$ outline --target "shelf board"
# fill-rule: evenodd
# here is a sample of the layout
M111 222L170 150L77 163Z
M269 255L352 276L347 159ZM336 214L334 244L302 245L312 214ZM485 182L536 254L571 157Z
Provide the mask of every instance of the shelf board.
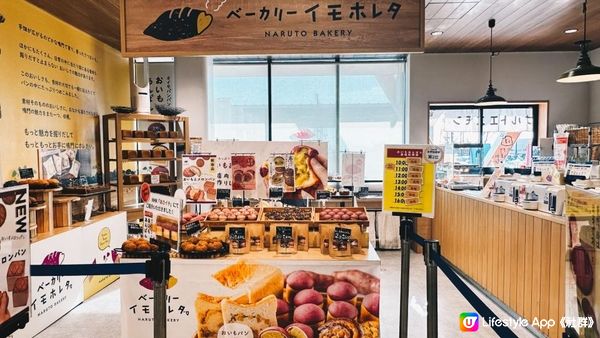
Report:
M166 186L175 186L179 183L177 182L166 182L168 183L164 183L150 184L151 187ZM126 187L139 187L144 183L140 183L136 184L124 184L121 186ZM119 185L115 182L111 182L110 185L113 186L117 186Z
M118 116L122 120L136 120L153 121L176 122L181 122L187 119L187 117L179 115L177 116L166 116L158 114L151 114L133 113L129 114L123 113L114 113L105 115L105 118L110 119L114 119Z
M181 158L129 158L127 159L123 159L122 162L142 162L161 161L181 161ZM109 159L109 161L114 162L118 161L117 160L117 159Z
M179 138L154 138L156 139L148 138L123 138L121 142L124 143L148 143L152 144L169 143L180 143L182 144L187 142L183 139ZM112 143L116 142L116 139L109 139L108 143L109 142L113 142Z

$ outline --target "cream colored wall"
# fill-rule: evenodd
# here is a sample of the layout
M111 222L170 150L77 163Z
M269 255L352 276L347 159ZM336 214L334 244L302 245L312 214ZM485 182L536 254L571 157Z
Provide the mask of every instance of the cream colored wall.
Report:
M0 153L0 181L15 178L16 170L20 167L30 167L38 171L38 150L43 148L27 146L35 142L45 142L44 150L58 142L81 144L92 147L92 169L96 170L96 152L100 143L99 135L95 134L98 116L68 112L69 108L81 109L101 115L111 112L110 105L129 105L129 67L127 59L121 57L120 52L23 0L0 1L0 11L7 20L0 25L0 74L3 78L0 82L0 142L2 146ZM96 74L90 79L80 77L60 69L55 57L65 59L76 64L93 70ZM61 106L66 108L44 107L42 110L52 113L51 117L24 113L23 109L39 107L24 103L23 99L30 99ZM19 25L33 29L70 46L71 50L59 46L20 29ZM59 81L72 87L69 91L77 94L68 96L52 90L64 88L66 85L56 85L51 81ZM35 62L22 57L21 53L35 56L44 62ZM47 133L57 131L70 136L50 137ZM75 50L92 55L94 61L75 52ZM32 131L43 130L47 135L31 135ZM82 87L96 94L81 92L73 88ZM45 79L32 79L23 75L28 73ZM35 88L31 85L44 85L46 90ZM47 62L53 63L55 67L46 66ZM25 52L21 45L29 46ZM66 66L71 70L79 68L71 66Z
M537 52L533 53L502 53L494 59L494 86L498 89L497 93L510 101L549 100L548 130L550 135L556 123L587 123L589 115L590 93L588 84L561 84L556 82L556 78L563 72L575 66L579 54L574 52ZM472 102L484 95L488 82L488 54L477 53L475 54L412 54L409 58L409 131L410 143L427 143L428 111L428 102Z
M175 101L177 106L186 109L185 115L190 117L190 135L193 137L201 137L206 140L208 133L208 107L210 94L209 81L209 74L211 70L212 63L209 58L203 57L177 57L175 60Z
M590 84L589 92L590 98L590 103L589 118L590 122L600 122L600 81L596 81L591 83ZM600 67L600 48L598 48L589 54L593 64Z

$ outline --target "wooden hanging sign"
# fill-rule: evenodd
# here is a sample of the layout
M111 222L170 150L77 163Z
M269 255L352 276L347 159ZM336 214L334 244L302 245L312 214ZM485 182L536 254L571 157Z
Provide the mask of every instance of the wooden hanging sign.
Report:
M234 55L286 54L331 53L422 52L424 45L424 0L418 0L296 0L292 1L254 0L234 1L230 0L121 0L121 47L124 56Z

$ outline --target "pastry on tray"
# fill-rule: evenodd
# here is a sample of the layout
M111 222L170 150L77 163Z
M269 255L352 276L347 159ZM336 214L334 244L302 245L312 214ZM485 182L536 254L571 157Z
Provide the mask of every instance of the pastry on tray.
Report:
M361 325L356 322L356 321L348 319L334 319L326 322L318 327L318 334L319 338L363 338L363 331Z

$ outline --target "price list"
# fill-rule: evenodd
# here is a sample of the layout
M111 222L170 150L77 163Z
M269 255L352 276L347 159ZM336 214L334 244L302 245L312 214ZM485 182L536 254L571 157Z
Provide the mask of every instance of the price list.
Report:
M386 151L384 175L384 210L395 212L418 213L427 213L432 209L433 185L434 172L435 164L428 163L423 160L424 149L418 148L387 148ZM428 184L432 186L425 186Z

